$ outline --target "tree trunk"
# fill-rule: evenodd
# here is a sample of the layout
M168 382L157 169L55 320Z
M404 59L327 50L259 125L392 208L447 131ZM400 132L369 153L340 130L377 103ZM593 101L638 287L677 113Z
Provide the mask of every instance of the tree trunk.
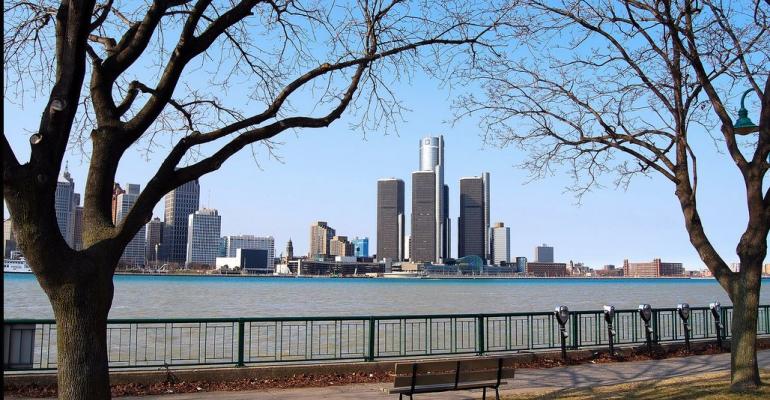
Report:
M731 391L747 391L756 389L760 384L760 377L758 368L756 342L757 334L758 314L760 279L739 279L731 296L733 307L731 331ZM745 265L742 261L741 268L750 270L755 269L759 270L759 265ZM753 275L747 271L740 274Z
M57 332L58 399L76 400L109 399L111 395L109 381L107 339L107 318L113 296L112 269L105 267L97 269L86 268L89 272L80 274L76 279L53 288L48 291L55 315Z

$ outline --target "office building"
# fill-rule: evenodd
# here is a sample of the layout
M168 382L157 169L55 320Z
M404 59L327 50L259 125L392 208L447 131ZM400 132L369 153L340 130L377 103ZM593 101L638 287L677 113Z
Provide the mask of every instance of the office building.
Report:
M475 255L485 260L489 260L489 249L490 245L489 238L489 173L485 173L480 177L460 178L460 215L458 221L458 257L463 257L471 255Z
M541 277L560 277L567 276L567 263L539 262L528 262L526 267L526 271L527 275Z
M221 227L221 217L215 209L204 208L188 215L188 227L186 261L187 266L199 267L214 267L219 248Z
M146 226L142 226L132 239L126 246L120 260L121 263L131 266L142 266L146 265ZM119 225L128 214L138 198L140 193L140 185L136 184L128 184L125 192L118 195L116 199L116 223Z
M546 245L548 244L544 244L536 247L535 252L535 262L544 263L554 263L554 248L551 246Z
M354 251L353 244L349 242L347 236L334 236L329 243L329 255L333 256L350 257L354 256Z
M405 230L404 211L404 182L399 179L389 178L391 179L380 179L377 183L377 250L376 255L379 260L389 258L393 260L400 261L404 259L404 234Z
M215 261L215 269L220 270L239 270L243 274L273 274L274 270L273 262L269 256L267 250L259 249L247 249L237 248L234 257L217 257Z
M503 222L498 222L491 229L490 239L491 241L491 259L493 265L497 265L510 264L510 228L504 226Z
M368 237L360 238L356 237L356 238L349 241L353 244L354 257L360 257L369 258L369 241Z
M13 227L13 221L9 218L4 221L3 235L4 251L4 258L10 258L11 251L17 251L17 246L15 233Z
M58 224L61 234L65 241L70 247L74 248L74 232L75 210L76 205L75 201L74 182L68 170L68 165L65 165L65 169L58 179L55 194L55 212Z
M163 240L163 222L157 217L156 217L146 224L146 257L148 261L155 262L160 261L160 246Z
M275 245L273 236L262 237L251 235L231 235L229 236L224 236L223 239L225 249L224 253L224 257L235 257L238 249L255 250L264 250L267 258L264 268L274 270Z
M526 257L516 257L515 261L516 271L518 273L527 273L527 261L528 261Z
M112 220L113 224L117 224L117 216L118 204L117 199L119 195L125 193L125 190L121 187L119 183L114 183L112 193Z
M82 206L80 206L80 194L75 193L74 199L75 203L73 227L73 249L78 251L83 249L83 230L84 216L83 214L84 210Z
M314 258L325 257L330 255L329 242L336 235L336 231L332 228L324 221L317 221L310 227L310 246L309 257Z
M656 258L651 262L629 262L626 258L623 265L623 276L628 277L652 277L675 276L683 276L685 271L682 263L678 263L662 262L661 259Z
M189 216L197 211L199 207L200 193L200 189L198 179L186 183L166 194L164 201L165 205L163 235L164 260L176 263L185 263L187 255L188 233L188 226Z
M444 183L444 143L443 136L436 137L426 137L420 140L420 170L412 174L412 239L411 256L413 262L442 262L451 255L451 225L449 215L448 187ZM431 221L433 226L428 226Z

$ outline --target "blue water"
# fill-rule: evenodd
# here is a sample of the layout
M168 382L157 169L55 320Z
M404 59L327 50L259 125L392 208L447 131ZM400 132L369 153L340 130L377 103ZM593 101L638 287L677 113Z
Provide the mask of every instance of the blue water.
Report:
M402 279L283 278L263 277L117 275L115 279L115 296L110 314L111 318L232 317L414 314L549 311L559 304L566 304L573 310L599 309L603 304L612 304L619 308L636 308L639 303L649 303L655 307L672 307L681 302L687 302L692 306L705 306L714 300L729 306L729 298L715 280L711 279ZM4 318L48 318L53 316L48 300L31 274L4 274ZM770 304L770 290L762 289L760 297L762 304ZM763 279L764 287L770 286L770 279Z

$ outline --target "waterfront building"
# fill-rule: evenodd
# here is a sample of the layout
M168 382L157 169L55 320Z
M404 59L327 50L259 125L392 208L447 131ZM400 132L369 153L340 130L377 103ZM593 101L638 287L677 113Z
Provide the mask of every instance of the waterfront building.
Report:
M677 276L683 276L685 272L682 263L677 263L663 262L658 257L651 262L630 262L626 259L623 264L623 275L626 277L654 277Z
M258 250L264 250L267 258L266 264L262 265L260 261L260 268L266 268L272 271L274 270L275 244L273 236L262 237L251 235L230 235L222 237L225 249L224 253L224 257L236 257L237 249Z
M55 213L60 231L65 241L70 247L74 248L74 233L75 203L74 182L68 170L68 165L65 165L65 169L58 179L55 194Z
M310 246L309 257L314 258L322 258L330 255L330 248L329 250L330 240L336 235L336 231L324 221L317 221L310 227Z
M115 182L113 185L112 196L112 221L116 226L117 222L118 203L117 199L119 195L125 193L125 191L120 185L120 184Z
M188 226L189 216L197 211L199 207L200 195L200 187L197 179L186 183L166 194L164 201L165 205L163 234L164 260L176 263L182 263L186 262L188 238Z
M404 259L404 233L405 229L404 212L404 184L403 180L392 178L378 180L377 185L377 257L380 261L385 258L389 258L393 260L400 261Z
M405 240L404 243L404 260L411 260L411 245L412 241L411 239L412 235L407 235Z
M220 270L232 270L236 269L240 270L242 274L272 274L275 272L273 260L268 256L268 250L262 249L251 249L237 248L233 257L216 257L215 264L215 269Z
M501 265L510 263L510 228L504 226L503 222L498 222L491 229L491 256L492 264L500 266Z
M766 263L768 264L764 264L763 269L763 274L766 275L770 275L770 263Z
M536 247L535 252L535 262L544 263L554 263L554 248L551 246L546 245L548 244L544 244Z
M516 271L518 273L527 273L527 258L525 257L516 257L515 261Z
M14 231L13 224L12 220L9 218L4 220L3 234L4 252L4 258L10 258L11 252L17 250L16 236Z
M460 178L460 215L458 221L458 258L473 255L478 256L485 260L489 260L489 249L490 245L489 238L489 173L485 173L481 176Z
M411 249L413 261L426 262L442 262L450 257L451 251L451 221L449 217L449 210L448 187L444 183L444 143L443 136L436 137L424 137L420 143L420 169L412 174L412 237L413 241ZM433 227L427 225L432 221Z
M353 251L355 257L368 258L369 256L369 241L368 237L360 238L356 237L356 238L349 241L353 244Z
M609 264L604 266L602 269L598 269L594 271L594 275L601 277L623 277L624 270L621 268L616 268L615 265Z
M347 236L335 236L330 240L329 247L329 255L333 256L352 257L354 256L354 251L353 244L347 240Z
M126 246L120 260L121 263L132 266L142 266L146 265L146 227L142 226L132 239ZM128 184L125 192L118 195L116 201L116 223L120 224L128 214L138 198L140 193L140 185L136 184Z
M160 261L159 253L161 244L163 240L163 222L157 217L156 217L146 224L146 257L148 261L155 262Z
M527 275L541 277L562 277L567 276L567 263L539 262L528 262L526 266Z
M83 230L84 216L83 214L84 210L82 206L80 206L80 194L76 193L74 195L75 201L73 233L73 240L74 250L78 250L78 251L83 249Z
M188 216L188 227L186 261L186 266L198 266L211 267L215 266L220 241L221 223L221 217L216 209L203 208Z

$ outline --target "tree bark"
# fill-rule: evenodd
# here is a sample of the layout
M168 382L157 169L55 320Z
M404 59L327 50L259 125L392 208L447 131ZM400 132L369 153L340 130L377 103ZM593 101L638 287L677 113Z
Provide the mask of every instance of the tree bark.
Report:
M74 265L74 270L80 270L77 278L46 291L49 295L55 315L57 332L58 392L59 399L76 400L109 399L111 395L109 382L107 336L107 318L113 297L112 268L101 264L96 268L89 268L84 265Z
M733 307L731 333L731 391L740 392L754 390L761 384L757 360L757 350L756 346L759 298L759 293L761 280L756 272L760 270L761 261L746 263L741 261L741 274L747 277L743 279L736 277L735 288L730 294ZM756 280L752 275L757 275Z

